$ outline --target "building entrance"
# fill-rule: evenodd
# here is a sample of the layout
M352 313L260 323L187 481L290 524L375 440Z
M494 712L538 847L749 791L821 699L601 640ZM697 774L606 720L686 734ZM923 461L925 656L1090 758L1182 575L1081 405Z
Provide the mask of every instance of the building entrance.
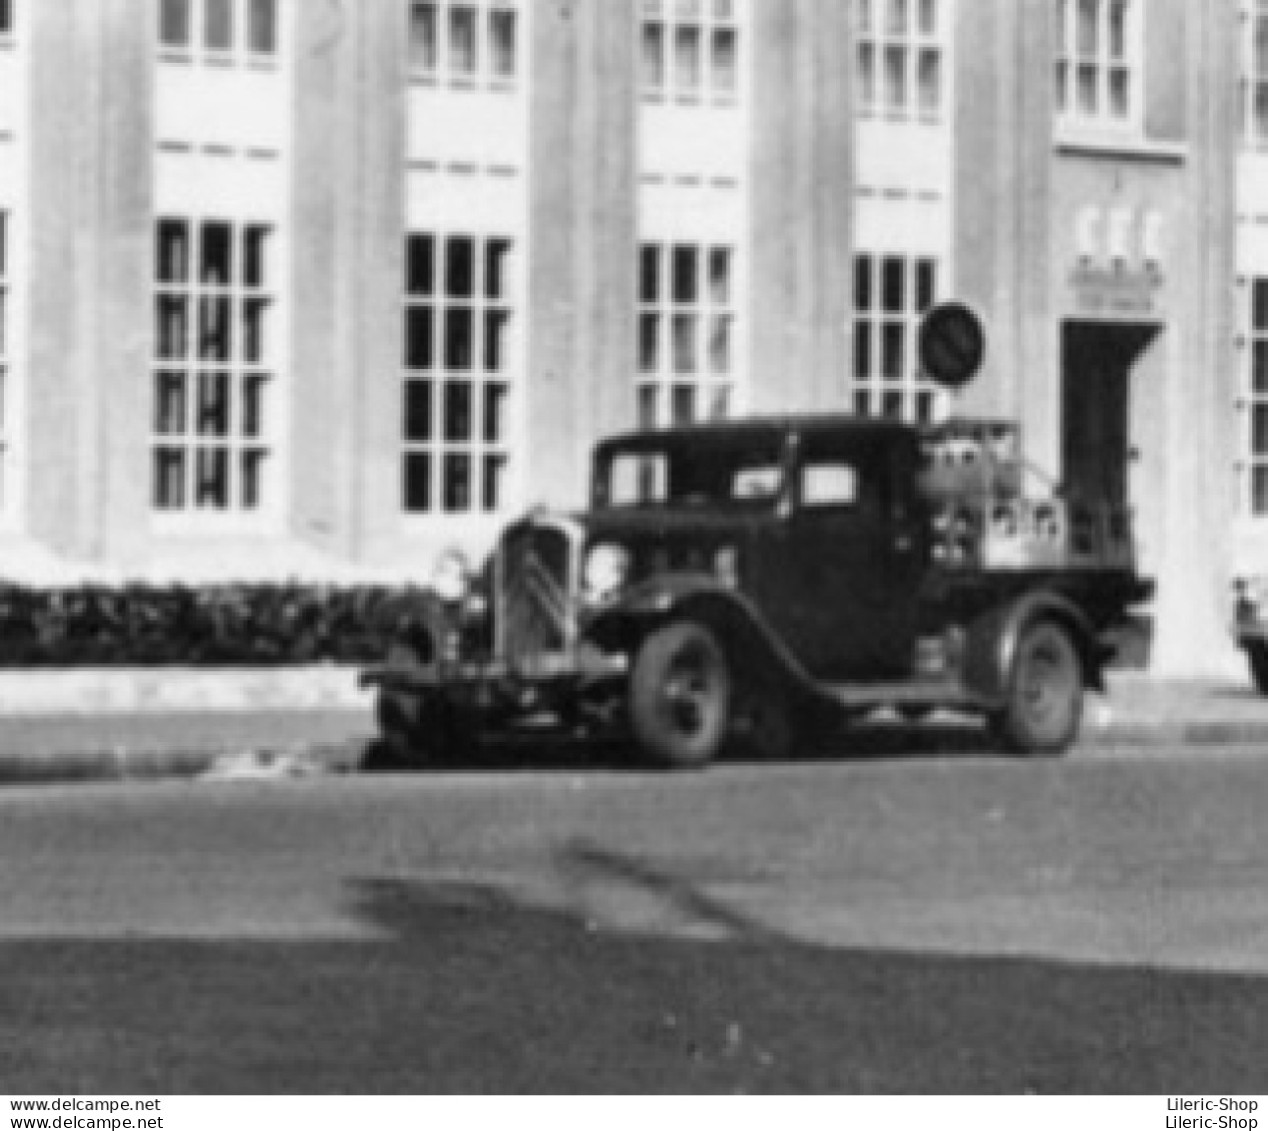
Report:
M1156 325L1133 323L1099 323L1071 321L1062 325L1062 480L1070 497L1105 501L1116 507L1132 506L1128 469L1134 453L1131 437L1131 376L1136 361L1160 328Z

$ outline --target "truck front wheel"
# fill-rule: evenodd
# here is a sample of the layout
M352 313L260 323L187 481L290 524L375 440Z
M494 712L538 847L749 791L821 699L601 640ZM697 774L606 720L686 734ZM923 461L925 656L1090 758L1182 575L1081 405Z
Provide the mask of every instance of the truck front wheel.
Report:
M641 751L655 763L671 768L693 768L705 765L717 754L727 736L732 685L725 655L713 631L694 621L678 621L669 624L646 637L636 655L630 679L629 710L634 736Z
M1039 620L1023 629L1018 639L1008 683L1008 698L1003 710L990 720L992 728L1007 748L1017 753L1042 756L1056 756L1065 752L1076 738L1081 721L1084 689L1082 665L1076 648L1067 630L1052 620Z

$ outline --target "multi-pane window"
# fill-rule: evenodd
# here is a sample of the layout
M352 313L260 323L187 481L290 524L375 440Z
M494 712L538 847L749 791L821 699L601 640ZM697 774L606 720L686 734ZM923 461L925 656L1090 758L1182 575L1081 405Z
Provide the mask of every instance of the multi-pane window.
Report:
M936 259L898 255L858 255L854 262L853 407L857 414L929 423L941 412L940 398L945 395L920 370L915 344L920 317L938 298L938 265Z
M9 420L9 404L11 392L9 357L9 322L10 312L9 289L9 214L0 209L0 503L8 496L4 485L7 479Z
M1268 0L1254 0L1242 14L1244 34L1243 43L1243 72L1241 96L1242 132L1246 144L1259 149L1268 149Z
M944 69L944 8L950 0L855 0L857 57L857 109L862 116L904 121L938 121L945 112Z
M408 46L409 69L412 79L426 84L445 85L460 89L512 89L518 81L521 31L517 0L414 0L409 7Z
M270 225L213 219L162 218L156 230L155 349L152 377L152 504L157 511L215 514L255 512L266 506L266 470L271 451L270 431L277 378L274 335L277 314L274 230Z
M1249 335L1249 372L1246 384L1246 413L1248 468L1247 501L1251 516L1268 518L1268 277L1259 277L1252 280L1250 288Z
M159 0L159 42L165 58L184 59L196 57L215 65L233 65L243 63L271 64L277 55L279 42L278 0Z
M1057 50L1055 84L1058 114L1067 120L1117 127L1131 126L1139 117L1141 61L1139 20L1143 17L1143 0L1055 0Z
M645 243L640 247L637 338L638 358L637 392L639 424L644 427L685 425L701 419L719 419L728 415L734 394L736 375L735 254L731 246L678 243Z
M511 375L517 366L513 353L513 241L507 237L417 232L407 236L404 311L402 412L402 505L405 512L419 514L462 514L495 513L506 505L510 436Z
M736 6L742 0L642 0L640 47L641 88L645 99L686 104L704 103L727 104L736 101L739 88L739 32Z

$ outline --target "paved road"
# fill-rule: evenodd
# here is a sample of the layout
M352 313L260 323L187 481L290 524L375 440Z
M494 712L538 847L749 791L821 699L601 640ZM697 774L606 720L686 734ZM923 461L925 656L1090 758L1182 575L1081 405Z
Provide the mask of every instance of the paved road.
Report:
M1211 750L1024 764L970 756L720 767L702 775L670 777L568 769L437 776L27 789L0 794L0 1042L20 1053L0 1061L0 1091L614 1091L767 1089L802 1091L1268 1091L1268 756Z

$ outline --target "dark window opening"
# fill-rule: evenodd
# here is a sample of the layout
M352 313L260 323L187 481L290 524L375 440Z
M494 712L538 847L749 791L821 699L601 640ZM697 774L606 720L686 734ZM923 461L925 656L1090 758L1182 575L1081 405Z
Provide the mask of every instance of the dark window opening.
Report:
M250 0L248 31L248 48L251 53L258 55L274 55L277 50L277 27L276 0Z
M232 52L234 45L233 14L233 0L204 0L204 36L206 50L213 52Z
M191 35L190 26L190 0L162 0L160 8L160 41L163 46L178 49L187 49L190 44ZM0 0L0 32L6 31L6 17L10 10L9 0Z

